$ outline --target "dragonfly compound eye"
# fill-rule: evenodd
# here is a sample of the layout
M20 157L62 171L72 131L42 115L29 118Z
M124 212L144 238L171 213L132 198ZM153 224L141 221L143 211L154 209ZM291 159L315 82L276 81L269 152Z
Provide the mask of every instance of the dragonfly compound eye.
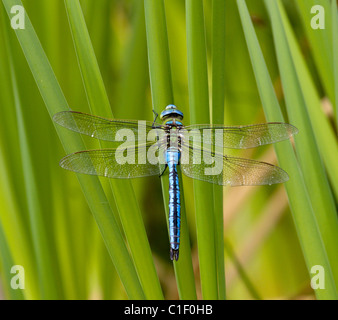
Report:
M177 109L178 108L174 105L168 105L165 110L161 112L160 118L162 121L171 118L175 118L181 120L183 119L183 113Z

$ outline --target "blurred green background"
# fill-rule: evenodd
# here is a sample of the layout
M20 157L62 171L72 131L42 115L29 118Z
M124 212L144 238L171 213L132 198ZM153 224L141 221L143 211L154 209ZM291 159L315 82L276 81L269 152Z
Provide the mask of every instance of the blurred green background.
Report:
M250 15L245 17L245 1L198 0L193 4L180 0L151 1L131 0L85 0L79 1L40 0L22 1L33 28L15 31L10 27L9 8L20 1L3 0L0 8L0 299L62 299L193 298L264 299L295 299L336 298L337 264L337 170L333 158L337 162L336 108L338 100L338 37L337 10L334 1L291 0L277 1L250 0L246 2ZM185 211L191 247L191 259L174 266L170 260L165 209L160 178L156 177L139 179L113 186L106 179L79 181L74 173L62 170L57 163L67 153L78 151L79 143L66 143L77 133L66 133L66 128L56 130L50 116L64 107L66 101L72 110L108 116L93 105L109 102L115 118L153 120L154 80L149 77L154 56L163 54L148 51L159 43L167 43L167 50L174 103L183 111L185 124L190 124L192 105L188 61L193 61L189 37L199 31L188 25L190 17L202 9L203 15L201 23L204 31L207 73L210 107L206 105L206 112L212 116L216 109L212 101L214 50L221 48L225 56L218 56L225 68L220 80L224 101L220 108L225 116L218 121L227 125L241 125L281 120L268 118L263 95L272 91L258 80L266 71L255 57L259 50L247 40L253 25L284 120L299 127L295 154L283 156L297 159L296 166L290 160L289 165L299 170L303 189L291 184L286 193L284 185L231 188L223 188L223 200L204 213L214 220L214 210L223 221L224 242L216 250L216 256L222 260L224 255L226 290L222 281L222 270L214 266L217 275L206 278L200 275L198 245L195 210L197 194L190 178L183 177ZM144 253L133 246L142 231L128 231L118 213L140 212L151 251ZM278 162L272 145L251 150L228 153L281 165L290 174L290 181L297 178L284 166L278 152ZM161 39L152 37L152 10L165 12L166 32ZM325 8L325 30L313 30L310 25L311 7L320 3ZM326 289L312 290L310 267L315 264L324 265ZM25 290L12 290L10 283L13 276L10 272L12 265L22 265L25 269ZM96 191L110 208L101 215L95 206L101 201L89 198ZM184 292L184 282L176 282L184 272L192 277L191 295ZM118 230L121 234L123 252L118 252L118 241L111 240L109 233ZM97 140L82 137L87 150L101 147ZM214 296L206 289L213 280L217 282ZM224 26L224 37L215 38L215 30ZM133 195L124 194L123 202L117 190L133 190ZM107 228L112 219L116 222L116 230ZM81 19L83 13L92 47ZM224 15L217 18L217 6L224 11ZM304 207L297 197L304 199L309 207ZM155 110L162 110L166 105L155 105ZM194 68L203 68L203 64L196 64ZM96 56L89 55L92 48Z

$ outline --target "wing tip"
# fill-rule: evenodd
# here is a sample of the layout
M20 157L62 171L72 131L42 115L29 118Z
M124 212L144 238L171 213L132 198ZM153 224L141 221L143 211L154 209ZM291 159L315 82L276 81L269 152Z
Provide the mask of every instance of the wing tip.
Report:
M53 122L58 123L59 125L59 121L61 117L60 117L62 113L63 115L64 111L60 111L62 112L55 113L52 117Z
M68 155L64 157L59 161L59 165L61 168L69 170L66 165L67 160L69 159L69 155Z
M275 179L272 183L266 183L266 185L270 185L275 184L284 183L288 181L290 179L288 173L284 170L278 166L275 166L273 165L277 175L279 176L279 179ZM274 178L274 176L271 177Z
M290 137L291 137L299 133L299 129L293 125L292 124L288 124L289 129L289 133Z
M62 111L54 114L52 118L53 122L54 122L62 126L65 126L65 115L69 115L75 113L72 111L68 111L64 110L66 111Z

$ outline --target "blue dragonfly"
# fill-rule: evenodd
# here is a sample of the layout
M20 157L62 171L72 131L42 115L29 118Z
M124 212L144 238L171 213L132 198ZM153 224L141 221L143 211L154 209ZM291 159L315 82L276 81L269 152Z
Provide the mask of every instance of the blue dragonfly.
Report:
M74 131L97 139L116 142L121 142L118 147L104 149L80 151L66 156L59 162L62 168L79 173L102 176L110 178L135 178L155 175L160 176L168 169L169 175L169 223L170 259L175 261L179 259L181 207L180 200L180 188L177 168L179 164L184 175L192 178L220 185L241 186L268 185L286 182L289 178L286 172L280 168L268 163L242 158L224 155L224 148L242 149L251 148L286 140L298 132L297 128L287 123L269 123L241 126L229 126L206 124L182 125L183 113L174 105L168 105L160 115L161 124L156 122L158 115L154 112L156 116L154 122L131 120L112 120L84 113L73 111L66 111L55 114L53 120L60 125Z

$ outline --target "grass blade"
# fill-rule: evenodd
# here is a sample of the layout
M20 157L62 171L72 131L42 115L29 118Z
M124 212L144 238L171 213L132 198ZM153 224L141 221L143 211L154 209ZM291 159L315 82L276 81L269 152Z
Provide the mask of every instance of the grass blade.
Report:
M115 200L126 236L143 289L148 299L159 299L163 298L161 287L157 276L140 210L130 181L123 181L117 180L110 180ZM74 41L88 99L91 110L95 114L111 118L112 116L110 105L96 59L95 55L85 23L79 1L70 0L65 0L67 10ZM104 148L105 142L99 142Z
M295 68L301 87L301 89L304 93L304 98L317 143L320 152L328 174L336 199L338 199L338 167L336 164L336 160L338 157L338 147L336 134L331 126L329 121L326 117L321 108L321 103L316 89L294 38L290 29L290 25L285 24L290 50L294 63ZM286 21L285 16L283 21Z
M123 118L142 119L148 119L145 114L152 116L152 113L146 107L142 108L141 106L146 104L146 93L149 86L149 82L147 54L147 46L145 24L144 5L143 1L134 0L135 9L133 23L133 34L130 42L129 42L124 54L124 58L122 66L122 73L123 77L121 81L121 85L118 89L118 98L116 99L117 111L129 111L129 114L123 113ZM138 105L141 107L136 108L134 107Z
M212 5L212 50L211 48L212 60L212 124L223 124L224 114L224 98L225 76L225 1L219 0L213 0ZM226 299L225 290L224 252L223 212L223 187L221 186L213 185L214 201L215 225L215 238L217 266L217 271L218 291L219 299Z
M27 210L26 201L18 201L25 198L25 191L22 185L23 173L19 164L21 156L17 147L19 143L17 123L14 104L13 90L10 81L7 80L11 78L9 67L7 62L9 58L7 49L8 37L7 23L8 19L2 5L0 11L1 28L0 33L1 41L4 45L0 51L0 84L1 88L0 103L3 106L9 106L9 108L0 107L0 118L5 120L0 127L1 132L0 137L0 170L2 173L0 176L0 182L1 190L0 195L1 211L0 218L5 239L13 260L17 264L24 265L26 273L25 282L27 287L24 293L25 297L29 299L36 299L40 298L38 276L34 270L36 270L36 263L35 258L31 253L33 250L30 231L26 227L28 219L26 215ZM7 263L3 261L3 266ZM8 137L12 138L10 141ZM14 161L12 159L19 159Z
M46 225L44 221L42 208L38 190L38 181L34 172L33 161L31 154L31 146L28 139L29 133L26 128L24 115L20 99L17 81L16 71L12 60L12 49L7 37L7 43L10 72L10 78L13 90L14 104L17 117L17 123L22 163L21 162L24 179L25 192L29 216L35 256L37 261L37 268L39 276L39 282L41 293L43 299L55 299L60 298L58 290L56 277L53 277L51 271L55 262L51 254L51 244L47 236Z
M165 14L163 1L151 0L144 0L145 11L149 66L152 97L153 108L159 114L165 106L174 103L171 78L171 72L166 24ZM174 263L176 278L180 299L196 299L196 292L191 258L190 245L183 194L183 190L181 190L181 235L180 256L178 261ZM168 222L169 185L168 174L161 176L161 182L167 220ZM181 187L182 182L180 170L178 171Z
M99 227L114 264L128 295L132 299L140 299L144 298L144 294L139 282L137 275L121 234L101 185L97 177L87 176L78 174L77 176L89 206ZM55 113L69 109L67 102L56 79L52 69L39 41L27 14L25 20L25 31L16 30L16 35L20 43L26 58L28 64L31 70L51 118ZM56 128L61 141L67 153L70 153L75 150L81 150L86 149L80 137L60 128ZM10 10L13 5L22 5L22 2L18 0L2 0L7 12L11 18Z
M24 298L23 290L18 290L11 287L11 280L14 275L10 273L12 268L15 264L12 258L11 253L7 244L6 241L1 223L1 220L0 222L0 262L2 272L2 276L4 280L2 284L5 292L7 292L8 297L12 300L23 300Z
M318 13L317 9L313 14L312 9L313 7L319 4L319 2L314 0L301 0L299 1L295 1L295 5L298 7L298 11L306 33L317 68L318 72L327 94L331 101L333 101L334 95L334 82L332 58L331 23L331 18L329 14L325 14L330 11L330 5L328 0L324 0L320 2L320 5L324 10L325 25L325 29L312 29L312 20Z
M335 110L336 116L335 120L336 122L336 127L338 127L338 54L337 56L338 48L338 19L337 2L333 0L332 1L332 5L331 9L332 13L332 26L333 56L333 61L334 83L334 92L335 94L333 102L335 106Z
M296 149L301 168L304 173L304 179L308 192L317 196L309 198L315 213L319 228L328 256L333 272L338 271L338 261L336 258L336 252L338 252L338 244L335 240L335 237L338 233L338 228L335 205L333 197L315 139L303 96L306 94L301 89L299 81L302 82L302 78L297 76L294 63L290 55L285 32L278 10L277 4L265 1L270 13L273 29L275 42L278 59L286 101L287 109L290 121L293 124L300 130L301 134L295 137ZM338 284L338 275L334 274ZM322 145L328 142L321 141ZM283 10L280 5L279 10Z
M204 26L203 1L199 0L186 0L187 45L188 55L188 76L190 119L192 124L201 123L210 123L208 83L207 68L206 45ZM215 247L215 226L213 210L213 186L204 182L193 180L197 231L199 260L202 294L204 299L218 299L216 258Z
M302 175L290 142L286 141L275 145L275 149L279 163L290 175L290 179L285 185L300 243L302 248L309 273L312 267L318 264L322 265L326 273L325 290L319 289L314 289L318 299L336 299L336 291L333 276L324 245L317 224L315 215L312 208ZM237 2L246 39L255 75L265 114L268 121L274 121L283 122L283 118L271 81L250 17L249 13L244 0L237 0Z

